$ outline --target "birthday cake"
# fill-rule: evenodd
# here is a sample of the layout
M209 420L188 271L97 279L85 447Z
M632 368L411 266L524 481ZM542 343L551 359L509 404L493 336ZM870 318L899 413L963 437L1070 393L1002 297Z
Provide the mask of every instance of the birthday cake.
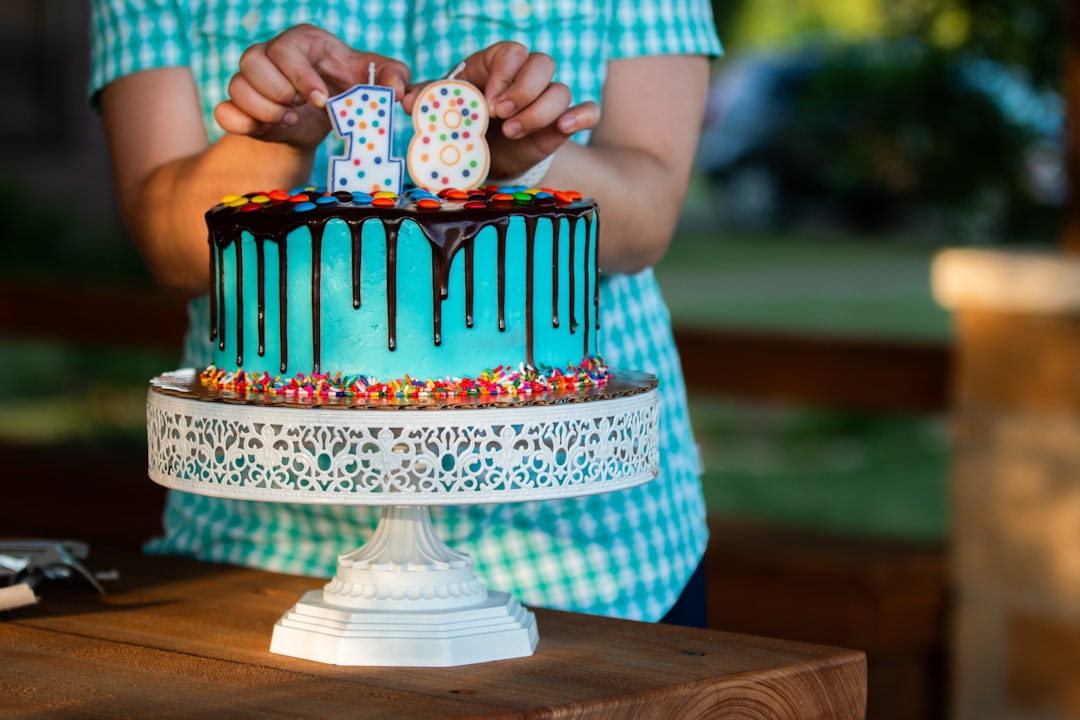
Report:
M329 192L309 188L229 196L206 213L210 247L210 313L213 365L202 372L202 385L232 392L369 397L526 394L582 388L604 383L608 374L597 349L597 208L577 193L518 188L491 188L435 193L417 188L402 193Z
M210 247L210 316L213 364L201 374L202 386L231 393L328 397L390 398L528 395L577 391L606 383L608 373L597 350L597 208L577 192L483 185L489 166L487 101L477 88L452 76L425 86L412 110L413 134L406 163L415 186L402 193L402 161L391 155L394 90L374 84L375 65L369 68L370 82L328 100L327 111L347 153L331 160L327 189L307 188L228 196L206 213Z

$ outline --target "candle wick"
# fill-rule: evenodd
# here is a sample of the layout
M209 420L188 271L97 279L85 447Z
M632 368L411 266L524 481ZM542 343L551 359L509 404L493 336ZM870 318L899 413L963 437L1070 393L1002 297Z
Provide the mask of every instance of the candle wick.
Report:
M466 62L462 61L448 74L446 79L450 79L451 80L455 79L456 75L462 71L466 66Z
M374 85L375 81L376 67L375 62L369 62L369 85Z

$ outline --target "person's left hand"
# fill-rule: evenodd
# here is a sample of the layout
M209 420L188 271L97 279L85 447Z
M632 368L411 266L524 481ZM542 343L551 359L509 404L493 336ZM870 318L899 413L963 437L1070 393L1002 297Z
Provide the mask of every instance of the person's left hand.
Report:
M554 82L555 62L549 55L535 52L516 42L504 41L495 44L465 59L465 68L455 77L475 85L483 93L489 105L490 119L487 136L491 160L490 175L496 177L511 177L523 173L554 153L575 133L595 127L600 120L600 106L594 102L585 102L571 107L571 92L565 84ZM423 83L410 85L402 100L403 109L411 115Z

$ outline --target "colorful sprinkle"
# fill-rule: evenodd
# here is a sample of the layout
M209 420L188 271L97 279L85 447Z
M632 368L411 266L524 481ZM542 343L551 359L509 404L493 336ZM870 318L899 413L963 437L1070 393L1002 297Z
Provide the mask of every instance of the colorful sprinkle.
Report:
M340 372L333 375L329 373L299 374L291 378L273 377L264 372L261 376L248 373L242 369L228 372L211 365L200 373L200 384L213 390L246 394L258 394L306 397L339 397L365 399L455 398L542 395L546 393L580 391L606 384L611 373L601 358L584 358L579 367L528 369L521 362L517 367L501 365L492 370L485 371L475 378L451 378L419 380L406 376L385 383L363 375L345 376Z

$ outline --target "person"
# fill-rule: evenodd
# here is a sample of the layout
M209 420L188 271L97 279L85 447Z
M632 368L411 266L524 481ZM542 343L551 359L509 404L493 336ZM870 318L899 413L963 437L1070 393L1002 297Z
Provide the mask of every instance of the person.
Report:
M661 473L655 481L626 491L558 501L431 508L436 533L453 548L471 554L482 581L531 605L650 621L704 624L702 562L707 536L699 457L689 421L685 389L666 308L651 269L671 241L687 186L703 109L710 59L721 53L707 0L549 3L509 0L372 3L359 0L211 2L207 0L92 0L91 99L103 116L123 219L146 265L161 287L191 299L183 366L199 367L209 363L207 247L203 212L228 193L326 183L326 161L337 152L324 107L327 97L367 81L369 64L376 63L376 83L392 87L408 112L422 82L441 78L465 60L460 76L482 89L494 113L488 132L493 176L540 175L545 186L579 190L602 208L599 346L610 366L654 373L661 383ZM375 526L377 511L357 507L246 502L170 492L164 515L165 533L147 543L147 550L299 574L330 576L339 555L359 547ZM396 156L403 157L408 138L398 136ZM412 126L405 117L394 122L396 131Z

